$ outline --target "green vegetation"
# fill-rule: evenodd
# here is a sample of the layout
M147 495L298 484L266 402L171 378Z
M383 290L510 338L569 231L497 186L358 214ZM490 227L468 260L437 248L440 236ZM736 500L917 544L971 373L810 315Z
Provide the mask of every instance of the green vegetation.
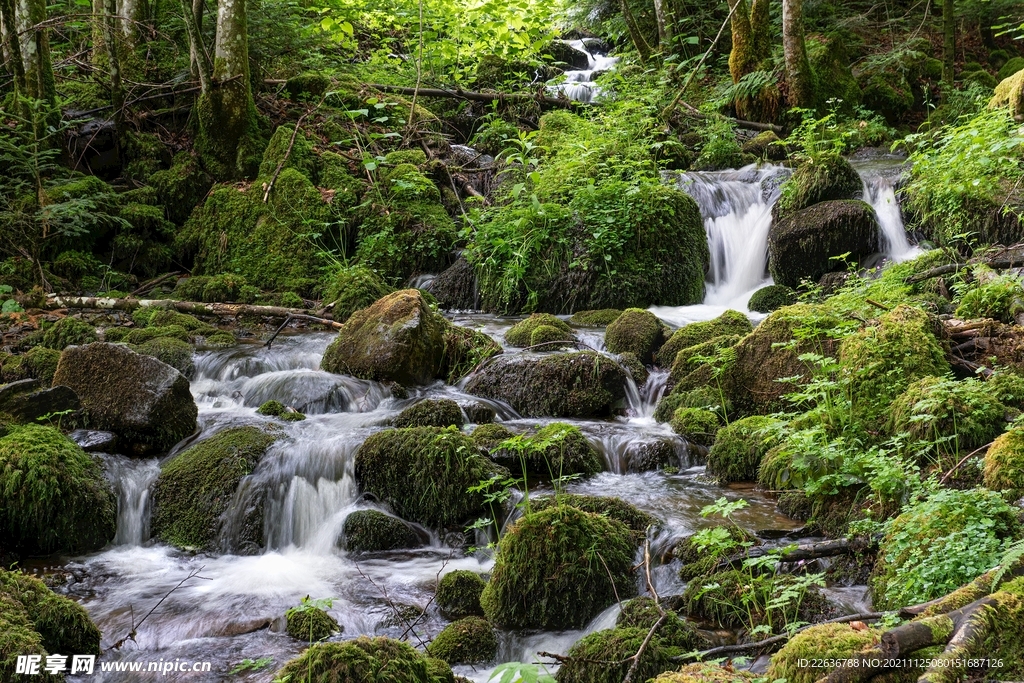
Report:
M427 399L414 404L404 410L394 419L394 426L398 428L415 427L445 427L450 426L461 427L465 422L461 408L456 402L449 399Z
M718 431L708 457L707 472L723 483L756 480L761 462L767 452L777 444L777 434L773 428L777 423L773 418L760 416L751 416L731 423Z
M715 319L705 322L691 323L673 333L657 353L656 359L659 364L665 367L671 367L679 351L710 341L716 338L728 335L745 335L752 331L752 325L745 315L735 311L728 311Z
M466 570L456 570L446 574L440 579L435 596L435 601L442 614L448 619L456 620L471 616L483 616L483 611L479 600L486 584L479 574Z
M503 441L491 450L490 458L514 473L553 480L570 475L593 475L603 470L604 465L600 455L576 426L558 422L547 425L532 435L517 435Z
M435 668L428 665L428 658L406 643L386 637L370 638L363 636L354 640L314 644L301 655L290 661L278 672L277 677L286 680L302 680L314 683L330 683L341 680L362 683L441 683L444 679L429 675ZM450 668L446 673L450 680L451 673Z
M559 683L615 683L623 679L633 663L629 658L637 653L648 634L648 628L630 627L618 627L614 629L600 631L586 635L571 647L567 654L568 659L559 670L556 679ZM635 670L640 679L646 680L670 668L669 654L660 638L656 635L648 645Z
M551 328L561 335L557 340L573 340L575 337L570 327L565 322L553 315L542 313L532 315L528 318L517 323L505 333L505 342L511 346L520 347L528 347L533 345L533 336L539 328Z
M663 333L661 323L651 312L641 309L628 309L607 326L605 342L608 351L615 354L632 353L636 355L643 364L651 363L655 353L663 342Z
M880 633L874 629L856 630L848 624L823 624L813 626L792 638L778 653L773 656L767 674L775 679L783 678L794 683L813 683L836 667L816 668L812 669L801 664L802 660L822 659L831 661L844 660L859 651L876 643Z
M338 632L340 629L337 621L324 610L314 606L304 604L302 609L288 610L286 617L286 628L288 635L298 640L311 643L323 640Z
M445 627L427 647L426 652L429 656L450 664L479 664L491 661L497 656L498 640L490 624L482 618L475 616L470 616L458 620Z

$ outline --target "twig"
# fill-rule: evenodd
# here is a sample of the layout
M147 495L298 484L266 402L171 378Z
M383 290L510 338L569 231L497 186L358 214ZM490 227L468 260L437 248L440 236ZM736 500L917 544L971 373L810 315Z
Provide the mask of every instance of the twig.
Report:
M402 634L399 639L404 640L414 627L426 614L431 604L435 602L436 597L439 587L441 574L454 556L455 549L453 547L439 569L435 576L435 589L434 593L423 608L419 616L417 616Z
M386 587L380 586L362 571L361 567L358 562L355 562L356 569L360 576L365 579L381 594L385 601L399 619L407 625L407 630L415 636L420 646L425 648L426 644L420 636L413 630L414 622L412 623L405 617L391 599L387 592Z
M875 307L885 311L890 311L891 307L885 305L873 300L869 298L865 298L865 302Z
M973 456L990 447L995 442L989 442L968 454L957 463L941 478L939 484L944 484L951 475L969 459Z
M622 683L631 683L641 660L651 640L669 616L661 606L659 597L653 583L650 571L651 560L650 551L650 541L648 537L644 545L644 574L648 589L659 613L659 617L649 630L645 638L632 658L632 662L624 678Z
M138 630L146 620L172 593L180 588L188 581L194 578L206 580L213 580L207 577L198 576L204 568L203 566L193 570L183 579L166 593L146 614L137 624L134 621L134 613L133 606L131 606L132 627L130 632L124 637L114 643L107 651L120 649L127 641L137 642L135 640Z
M137 288L131 292L131 296L136 297L147 293L162 283L179 275L181 271L173 271L149 280L143 283Z

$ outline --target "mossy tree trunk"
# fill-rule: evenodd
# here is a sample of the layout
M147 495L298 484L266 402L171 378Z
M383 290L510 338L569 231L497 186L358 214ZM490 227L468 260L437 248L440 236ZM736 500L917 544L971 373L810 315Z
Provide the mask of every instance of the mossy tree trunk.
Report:
M129 46L133 46L137 44L141 31L145 17L146 7L144 0L119 0L120 5L118 14L121 31Z
M657 24L660 48L664 52L671 51L674 37L673 24L673 18L670 14L670 11L666 4L665 0L654 0L654 8Z
M620 8L633 44L637 51L640 58L641 62L645 62L649 59L651 51L650 47L644 38L642 33L629 6L628 0L620 0Z
M20 49L25 77L25 93L28 97L53 103L56 95L55 84L50 55L48 29L41 25L47 20L46 0L17 0L15 22L20 38Z
M107 59L110 81L113 114L117 135L118 145L124 133L124 96L123 92L118 51L117 34L118 15L117 10L117 0L104 0L105 10L102 16L102 24L107 45Z
M107 48L106 9L106 0L92 0L92 22L91 26L92 40L91 63L99 72L106 72L108 64Z
M731 16L732 46L729 59L730 72L734 83L738 83L742 77L755 70L771 54L769 0L755 0L750 4L745 0L729 0Z
M22 92L25 88L25 73L21 55L20 44L17 35L14 0L0 0L0 34L3 40L3 47L2 52L6 61L10 66L16 88Z
M783 41L786 76L788 87L788 99L790 106L809 108L815 104L814 80L807 55L802 10L802 0L783 0Z
M955 27L956 21L954 0L943 0L942 12L943 24L943 55L942 82L948 86L952 86L954 79L955 43Z
M206 47L202 38L202 24L204 4L201 0L181 0L181 9L188 38L190 54L190 65L193 77L200 82L201 92L206 94L210 89L210 80L212 73L212 66Z
M257 171L259 162L258 135L258 119L250 83L245 0L219 0L212 74L207 92L201 94L197 108L199 133L196 145L208 169L221 178L250 177Z

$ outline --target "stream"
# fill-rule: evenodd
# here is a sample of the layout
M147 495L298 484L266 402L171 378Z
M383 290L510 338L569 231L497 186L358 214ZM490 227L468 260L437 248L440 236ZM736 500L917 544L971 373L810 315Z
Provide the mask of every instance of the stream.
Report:
M287 437L277 442L252 475L244 480L227 514L240 513L253 492L266 491L266 548L240 549L228 523L217 555L190 555L149 539L149 490L159 473L159 460L101 455L119 497L116 540L103 551L54 568L68 579L60 590L81 601L103 633L103 648L126 636L136 623L135 642L103 656L102 661L210 661L211 672L186 674L189 681L266 681L305 645L284 634L284 612L305 597L334 599L330 612L344 628L341 639L363 634L399 637L404 632L390 605L424 607L430 600L439 575L459 568L486 574L494 562L487 552L465 553L426 529L431 542L420 549L361 555L341 551L336 542L347 514L373 505L361 499L354 477L354 455L361 443L406 407L422 397L448 397L461 403L482 402L442 383L411 390L407 399L397 399L381 384L321 372L317 367L333 334L309 333L279 337L270 350L255 342L198 354L191 389L199 408L199 440L229 427L275 421L255 413L260 403L273 398L308 414L308 420L283 424ZM651 417L668 375L656 370L642 387L629 384L626 414L611 420L572 420L603 455L606 472L568 485L569 492L619 497L664 521L651 546L663 552L677 539L709 523L698 515L701 508L722 496L751 503L735 517L745 529L795 532L800 524L778 513L772 500L748 487L721 487L705 480L701 463L683 439ZM694 196L704 216L712 260L705 302L695 306L650 309L672 326L712 318L728 308L743 310L751 293L771 281L765 270L770 209L789 170L779 166L750 167L732 171L674 174L666 178ZM893 192L894 172L901 160L875 157L854 163L864 179L866 200L874 207L886 236L886 257L900 261L916 253L906 238ZM584 634L613 626L618 607L612 606L579 632L500 633L499 661L534 661L538 650L563 653ZM679 459L677 471L629 473L629 454L640 445L655 440L670 440ZM453 322L485 332L498 340L518 318L459 312ZM516 433L545 424L551 419L523 419L505 405L491 403L503 424ZM661 596L681 591L675 560L656 569L653 580ZM446 624L432 606L410 641L415 645L427 642ZM274 658L273 664L261 671L228 677L227 672L244 659ZM835 589L832 597L854 611L863 607L864 589ZM99 672L70 681L139 681L140 674ZM585 344L603 349L603 329L581 328L577 333ZM475 681L487 681L491 669L459 666L454 672ZM167 599L139 626L140 619L169 591ZM169 592L194 570L199 576ZM172 455L191 444L192 440L178 445Z

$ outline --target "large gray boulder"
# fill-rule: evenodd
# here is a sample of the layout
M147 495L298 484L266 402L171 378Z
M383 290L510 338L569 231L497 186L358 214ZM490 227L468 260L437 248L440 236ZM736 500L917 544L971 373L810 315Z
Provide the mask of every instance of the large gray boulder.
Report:
M166 451L196 430L198 410L190 392L188 380L174 368L152 357L141 355L122 345L99 342L82 346L71 346L63 351L54 376L54 385L67 386L77 394L86 413L89 427L116 433L126 452L137 454Z
M56 386L49 388L43 388L39 379L25 379L0 386L0 415L8 416L18 423L34 423L43 416L65 415L68 411L75 412L82 407L76 392L65 386Z

